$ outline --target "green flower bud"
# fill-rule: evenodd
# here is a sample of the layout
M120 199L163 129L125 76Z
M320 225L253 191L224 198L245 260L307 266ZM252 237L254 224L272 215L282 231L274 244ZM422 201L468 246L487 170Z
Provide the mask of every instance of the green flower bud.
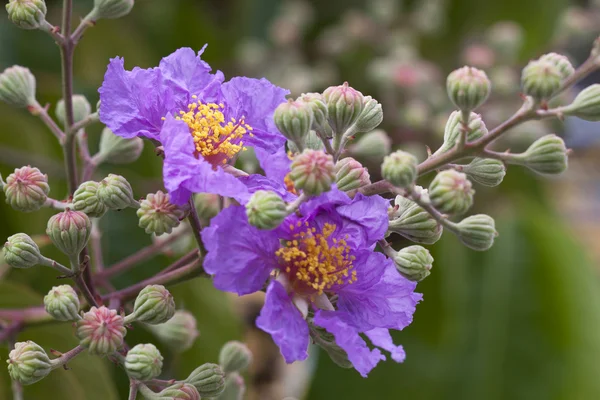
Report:
M392 258L398 271L409 280L419 282L429 276L433 261L433 258L428 250L421 246L413 245L404 248L397 252L394 251Z
M492 247L494 240L497 235L494 219L487 215L483 214L477 214L466 218L457 224L455 224L457 231L457 235L460 241L466 246L477 251L485 251Z
M491 83L485 72L473 67L465 66L450 73L447 79L447 90L449 98L456 106L460 111L472 111L484 103L487 99L491 91Z
M312 112L313 118L311 127L316 131L323 133L327 138L331 138L333 133L328 121L328 109L323 96L319 93L307 93L301 95L296 101L301 101L308 105Z
M141 138L137 137L126 139L116 135L108 128L104 128L101 136L98 155L96 156L100 162L106 162L114 164L125 164L132 163L138 159L143 151L144 143Z
M14 170L14 172L7 177L6 182L3 188L6 198L6 203L10 205L13 209L24 212L30 212L39 210L45 204L50 188L48 184L48 177L35 167L25 166Z
M137 203L133 196L133 191L128 181L122 176L113 174L109 174L106 178L101 181L98 187L97 193L98 197L109 209L118 210L133 206Z
M371 160L377 162L383 159L391 150L391 140L385 131L378 129L361 136L354 144L349 147L349 153L354 157Z
M527 95L532 97L537 101L546 100L550 99L560 86L562 78L561 73L552 61L545 61L540 59L532 61L523 69L521 79L521 84L523 92Z
M484 186L493 187L500 184L506 174L506 168L503 162L498 160L485 158L475 158L467 165L462 165L462 170L471 180Z
M566 170L568 165L568 159L567 150L563 139L554 134L550 134L542 137L534 142L524 153L513 155L507 158L507 162L520 165L524 165L533 171L540 174L560 174Z
M138 295L134 304L134 310L132 314L126 318L126 323L133 320L153 325L162 324L170 320L175 315L175 303L172 295L163 285L147 285Z
M163 363L163 358L159 350L152 344L138 344L129 350L125 358L124 367L129 377L141 381L145 381L153 379L161 374Z
M307 103L299 101L294 101L290 99L285 103L280 104L276 109L274 113L274 122L281 133L289 140L294 142L298 148L304 148L304 143L311 127L313 118L311 108Z
M84 95L72 95L73 117L74 123L78 123L90 115L91 111L91 105L85 97ZM55 115L59 122L64 126L66 126L66 116L65 103L63 98L57 103L55 111Z
M417 176L417 167L418 161L412 154L398 150L385 157L381 169L382 177L396 187L407 188L413 184Z
M450 116L446 124L444 132L444 142L441 147L437 150L435 154L445 153L455 147L464 128L462 121L462 116L460 111L454 111ZM467 137L467 143L475 141L488 133L487 128L480 115L474 113L470 113L468 126L469 130Z
M15 343L15 348L9 354L9 358L7 361L9 374L12 379L24 385L29 385L37 382L43 379L51 372L52 368L51 361L43 348L32 341L20 342Z
M225 374L219 365L209 363L205 363L194 370L190 374L183 382L193 385L198 391L202 397L217 397L223 392L225 384Z
M342 191L348 191L360 188L371 183L369 174L367 169L354 159L350 157L346 157L337 162L335 166L336 179L335 180L338 189Z
M562 80L564 80L571 76L575 72L574 68L569 60L566 56L556 53L552 52L544 55L538 60L549 62L554 65L559 72Z
M39 29L44 26L47 9L46 4L44 0L9 0L9 3L5 5L7 10L9 19L15 24L21 28L30 30L33 29Z
M126 15L130 12L134 5L134 0L94 0L94 7L89 16L93 21L100 19L116 19L122 17Z
M364 96L364 102L363 109L355 124L355 132L369 132L379 126L383 120L383 113L381 104L370 96Z
M245 383L243 378L239 374L234 372L228 375L225 380L225 387L223 392L218 398L218 400L243 400L246 389Z
M76 335L80 341L81 346L87 348L89 353L95 355L108 355L114 352L123 345L123 341L127 331L124 325L124 318L114 310L103 306L98 308L94 306L83 315L82 319L77 321Z
M148 194L146 198L140 202L140 207L137 211L137 215L139 219L139 226L144 229L147 234L154 234L159 236L165 233L171 233L173 229L179 225L181 220L185 218L189 212L189 207L182 207L170 203L170 196L160 191L154 194Z
M364 97L362 93L352 88L346 82L342 85L329 87L322 94L328 109L328 117L329 123L334 133L341 135L345 133L350 127L356 123L364 108Z
M201 396L200 395L195 387L189 384L185 383L176 383L176 384L166 388L162 391L158 393L154 399L159 400L175 399L188 400L200 400Z
M472 188L472 185L465 174L452 169L442 171L438 173L430 185L428 190L431 203L436 209L443 213L453 215L462 215L473 205L473 197L475 192Z
M100 200L97 194L99 183L92 181L87 181L82 183L74 193L73 198L73 208L74 210L83 212L92 218L99 218L103 216L107 210L107 207Z
M36 79L29 69L21 66L15 65L4 70L0 75L0 100L17 107L24 107L31 106L36 104L35 94L36 90Z
M42 257L39 248L30 236L23 233L18 233L9 237L4 245L4 262L14 268L29 268L40 264Z
M252 361L252 354L246 345L237 341L229 341L221 348L219 356L219 363L223 369L223 371L227 374L231 372L240 372L246 369Z
M55 319L61 321L75 321L80 319L79 311L80 307L79 299L74 289L69 285L61 285L59 286L54 286L44 298L44 305L47 312L49 314Z
M395 205L389 213L390 219L388 229L388 234L395 233L399 234L416 243L425 244L433 244L439 240L443 232L443 228L429 213L412 201L398 195L395 200Z
M194 195L194 202L199 218L207 222L211 220L215 216L220 212L219 196L214 194L208 193L198 193Z
M268 230L276 228L288 214L286 210L286 204L280 196L276 193L271 191L259 190L252 195L246 206L246 214L251 225L261 229Z
M48 222L46 232L55 246L64 253L70 256L77 256L88 243L91 231L91 223L87 215L82 212L74 211L68 209L63 212L53 215Z
M565 115L578 117L590 121L600 121L600 84L594 84L581 91L570 105L562 108L562 111Z
M197 337L199 333L196 328L196 320L191 313L183 310L177 310L171 319L162 324L147 326L157 337L160 340L175 351L182 352L190 348Z
M314 130L311 130L305 139L304 145L304 149L319 150L324 151L324 143ZM301 152L293 141L287 141L289 151L295 154Z
M331 186L335 179L335 169L332 156L321 151L309 150L305 150L302 154L297 155L291 165L291 170L289 176L294 186L297 190L301 190L308 195L317 195L330 190Z

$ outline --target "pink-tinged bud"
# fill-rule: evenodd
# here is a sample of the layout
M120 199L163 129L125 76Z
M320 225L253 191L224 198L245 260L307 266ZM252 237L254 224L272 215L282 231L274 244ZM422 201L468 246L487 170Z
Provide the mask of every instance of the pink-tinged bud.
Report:
M47 376L52 371L52 363L44 349L31 340L24 342L16 342L13 350L9 353L8 366L8 370L10 377L24 385L29 385L39 381Z
M77 328L76 335L80 340L80 345L88 349L91 354L100 355L107 355L113 353L123 345L123 339L127 331L124 325L124 318L115 311L103 306L99 308L93 307L84 314L82 319L77 322Z
M56 214L49 219L47 226L46 232L52 241L54 245L64 253L71 256L77 256L88 243L91 231L91 221L85 213L68 209L63 212Z
M356 123L362 112L364 107L364 97L362 93L349 86L347 82L342 85L329 87L323 93L323 97L327 106L329 123L334 133L340 135L344 134L352 125Z
M332 184L335 180L335 168L332 156L321 151L310 150L306 150L298 156L297 155L291 165L291 169L289 176L292 181L294 186L297 190L301 190L308 195L317 195L330 190Z
M6 198L6 202L13 208L19 211L26 212L31 212L40 209L44 204L50 189L48 183L48 177L35 167L26 166L17 169L7 177L6 182L3 188Z
M447 90L449 98L456 106L459 110L467 112L475 109L484 103L487 99L491 91L491 83L484 71L478 69L473 67L465 66L450 73L447 79Z
M156 395L156 399L170 399L193 400L200 400L200 395L197 389L193 385L185 383L178 383L169 387L160 392Z
M371 183L368 171L365 167L353 158L349 157L339 160L335 166L336 176L336 184L339 190L348 191L360 188Z
M173 229L179 225L181 220L184 219L189 212L189 207L178 206L170 203L170 195L159 191L154 194L148 194L146 198L140 202L140 207L137 211L137 215L139 219L139 226L144 229L146 233L150 234L154 233L155 235L159 236L165 233L171 233Z
M451 169L439 172L430 184L428 193L432 204L436 209L443 213L453 215L460 215L465 213L473 205L473 197L475 192L472 188L472 185L465 174Z
M160 340L175 351L182 352L190 348L199 334L196 325L196 319L190 312L183 310L177 310L172 318L163 324L153 325L149 325L148 327L157 337Z

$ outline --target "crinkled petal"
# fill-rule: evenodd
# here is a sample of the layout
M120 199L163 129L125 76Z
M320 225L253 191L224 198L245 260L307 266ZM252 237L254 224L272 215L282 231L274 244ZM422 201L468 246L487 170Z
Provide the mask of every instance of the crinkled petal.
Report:
M264 176L256 174L238 178L247 188L250 194L251 194L259 190L266 190L273 191L280 195L284 200L289 202L295 200L297 196L287 191L285 187L277 181L271 180Z
M258 318L256 320L256 326L271 335L274 341L279 347L284 358L287 363L291 363L295 361L305 360L308 355L307 351L309 343L309 328L301 313L294 305L289 295L286 291L282 284L276 281L272 281L267 289L265 303Z
M359 193L352 199L352 203L347 205L341 205L335 209L343 217L354 222L362 227L365 234L365 241L368 247L384 237L387 230L389 221L387 212L389 205L389 201L377 195L371 196L365 196Z
M212 219L209 227L204 228L201 234L203 242L207 250L203 265L206 272L212 275L215 287L221 290L232 292L242 295L252 293L262 289L272 270L277 267L276 251L279 247L279 241L276 235L270 231L261 231L249 225L244 208L236 205L225 209Z
M357 331L343 321L344 319L340 312L334 311L324 311L320 310L315 313L314 322L317 325L324 328L333 335L338 346L345 350L348 356L348 360L352 363L355 369L364 377L381 361L386 359L379 349L369 349L366 342L362 339Z
M371 340L372 344L391 353L391 356L393 360L399 363L404 362L406 355L405 351L401 345L396 346L393 342L393 340L388 329L378 328L365 332L366 336Z
M283 182L285 177L290 171L291 162L292 162L287 153L285 147L282 146L277 152L271 153L259 147L255 147L255 153L261 167L265 173L266 177L277 182Z

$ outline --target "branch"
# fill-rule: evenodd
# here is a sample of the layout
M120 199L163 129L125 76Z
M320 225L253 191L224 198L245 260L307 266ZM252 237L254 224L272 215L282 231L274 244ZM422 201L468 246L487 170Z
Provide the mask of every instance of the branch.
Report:
M34 116L38 116L55 136L61 144L64 142L66 134L63 131L49 115L47 111L48 105L43 107L36 101L34 104L28 107L29 112Z
M53 369L63 366L66 370L66 363L73 359L74 358L79 354L85 350L85 348L79 345L74 348L68 352L64 353L58 358L51 360L51 362Z

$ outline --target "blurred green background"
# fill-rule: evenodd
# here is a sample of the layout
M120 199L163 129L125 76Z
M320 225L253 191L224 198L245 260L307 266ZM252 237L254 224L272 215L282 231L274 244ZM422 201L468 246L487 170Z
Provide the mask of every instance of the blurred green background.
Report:
M301 397L294 384L305 387L305 399L600 399L600 303L597 266L578 232L578 225L569 219L556 195L571 176L548 183L519 168L510 168L502 187L491 189L477 188L476 211L494 216L500 236L492 250L481 254L466 249L449 233L431 249L436 261L431 276L417 287L425 295L411 326L394 337L405 346L407 357L405 364L382 363L364 380L354 371L341 369L316 351L301 373L275 362L267 372L248 376L248 386L279 386L278 390L250 391L251 398ZM398 146L408 141L439 145L435 129L408 125L398 116L412 97L404 95L391 97L373 77L371 62L402 48L418 53L413 59L435 63L441 74L437 90L443 90L443 77L462 63L463 48L495 22L511 20L523 27L523 42L513 63L521 65L558 45L580 63L586 56L600 21L596 5L558 0L510 0L491 2L468 0L385 1L347 0L288 2L277 0L138 0L131 14L123 19L101 21L86 33L75 54L75 92L86 95L93 105L110 57L124 56L127 68L155 66L162 57L185 45L197 49L209 43L203 58L229 76L246 74L257 77L265 75L284 87L291 81L303 90L318 90L345 81L382 101L386 116L383 125ZM212 288L210 282L197 280L173 288L178 305L195 313L201 335L191 351L166 357L165 375L183 377L202 362L215 361L221 344L232 339L251 340L253 310ZM50 175L51 196L62 199L66 190L60 146L37 118L0 103L0 173L6 177L14 168L29 164ZM69 371L55 371L46 379L25 389L25 399L126 399L127 381L123 372L110 362L84 354L71 363ZM50 38L40 32L18 30L0 15L0 70L17 63L30 68L37 78L39 102L54 104L61 97L59 51ZM55 281L55 273L41 268L13 271L0 268L0 307L36 306ZM107 266L151 242L139 227L133 209L102 218L104 256ZM101 166L97 179L110 172L126 175L139 195L161 188L161 164L148 145L141 159L128 166ZM42 234L52 210L44 210L30 214L15 213L0 201L0 238L19 232ZM26 330L17 339L32 339L47 349L67 350L76 345L71 325L58 324ZM121 288L153 274L169 262L168 256L161 256L113 280L114 285ZM391 7L386 24L366 24L367 40L353 30L378 7ZM153 340L151 334L138 327L126 335L130 344ZM11 399L9 377L4 366L0 372L0 399ZM60 22L60 1L48 1L48 21ZM92 1L75 0L75 20L87 13ZM575 40L557 40L557 30L576 29ZM101 127L95 126L88 131L92 150L96 149ZM515 93L503 106L515 111L520 101ZM59 253L47 247L45 255L65 261ZM1 344L0 358L7 359L8 348ZM306 385L300 377L307 371L313 374ZM399 33L401 45L386 39ZM599 222L597 213L580 218ZM597 190L587 196L597 204ZM332 51L333 43L342 43L341 50ZM574 10L582 10L588 19L582 19Z

